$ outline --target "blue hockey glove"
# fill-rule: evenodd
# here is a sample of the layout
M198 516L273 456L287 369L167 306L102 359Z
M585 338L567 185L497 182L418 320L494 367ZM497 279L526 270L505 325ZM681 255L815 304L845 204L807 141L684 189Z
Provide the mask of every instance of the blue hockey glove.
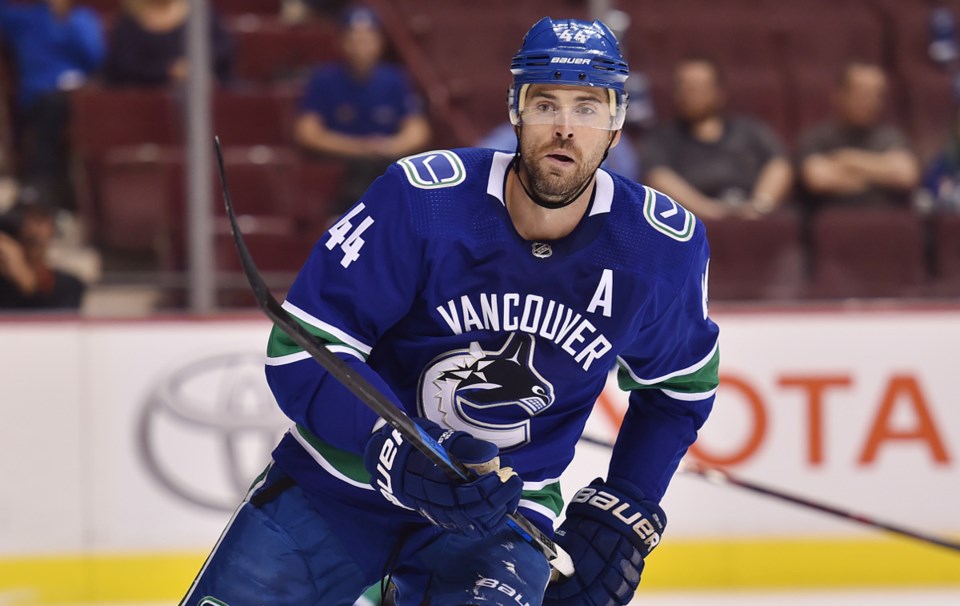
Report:
M666 523L665 513L656 503L644 499L635 488L623 482L612 481L607 484L600 478L578 491L568 504L566 518L556 533L555 541L569 553L575 565L575 573L573 577L552 581L546 589L543 606L624 606L632 600L639 584L645 558L659 542Z
M510 469L507 457L498 457L499 450L495 444L474 438L466 432L447 430L426 419L418 418L414 421L459 461L478 470L479 477L468 483L459 483L450 479L447 474L414 447L390 425L386 425L372 435L365 449L364 464L371 476L371 484L388 500L395 504L416 510L433 523L447 530L478 538L489 535L493 529L503 522L507 514L515 512L522 492L522 480Z

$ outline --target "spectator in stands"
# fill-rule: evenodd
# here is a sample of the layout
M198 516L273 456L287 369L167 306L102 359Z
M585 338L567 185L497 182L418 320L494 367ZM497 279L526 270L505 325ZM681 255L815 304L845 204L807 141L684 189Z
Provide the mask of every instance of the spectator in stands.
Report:
M641 160L644 170L644 183L682 201L685 207L703 219L716 219L731 216L756 217L772 212L784 202L791 187L793 176L790 162L776 135L765 125L751 117L732 115L726 112L723 74L718 64L708 56L692 55L681 60L675 68L673 96L675 119L655 129L641 143Z
M124 0L122 10L110 32L104 75L106 83L113 86L159 87L182 82L188 74L185 36L190 7L189 0ZM235 42L215 12L211 12L210 21L212 69L217 79L223 82L230 79L235 55Z
M85 290L85 284L73 275L51 268L47 262L48 249L56 231L54 223L54 210L51 206L38 202L29 203L20 202L11 210L0 217L0 309L79 309Z
M801 184L808 195L814 209L829 205L864 206L904 206L910 202L910 193L918 183L920 175L919 165L905 135L893 126L882 123L888 92L887 76L879 65L854 60L843 67L833 97L835 116L833 120L814 127L801 135L798 147Z
M14 123L19 144L21 163L21 180L24 188L37 190L37 194L60 208L73 208L73 190L69 175L69 101L67 93L83 84L100 66L105 52L101 23L95 12L87 8L73 6L72 0L45 0L23 3L0 0L0 36L12 53L16 71L17 100Z
M322 157L342 161L346 164L344 182L333 212L339 214L355 202L375 178L381 174L392 161L421 149L426 145L431 135L431 129L423 111L421 99L412 87L405 72L399 67L387 64L381 59L386 45L380 21L373 10L364 6L354 6L345 10L341 19L341 61L317 67L308 83L300 103L294 138L301 147Z

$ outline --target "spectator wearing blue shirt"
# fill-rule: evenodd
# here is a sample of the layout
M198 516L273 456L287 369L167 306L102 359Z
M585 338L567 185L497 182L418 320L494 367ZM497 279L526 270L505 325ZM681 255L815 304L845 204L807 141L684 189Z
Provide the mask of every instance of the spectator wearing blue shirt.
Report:
M403 68L382 62L385 42L379 19L371 9L360 5L346 9L341 22L341 61L321 66L315 70L303 94L295 127L295 139L301 147L324 157L337 159L346 163L346 174L334 211L339 214L356 201L369 185L394 160L423 149L431 135L431 129L423 111L421 99L411 85Z
M53 201L60 207L72 205L72 188L69 181L69 155L67 134L69 117L69 101L65 93L80 86L98 69L105 55L105 45L101 23L94 10L73 6L72 0L44 0L26 3L16 3L0 0L0 34L12 52L16 70L18 91L15 123L21 143L22 175L25 187L39 189L43 198Z

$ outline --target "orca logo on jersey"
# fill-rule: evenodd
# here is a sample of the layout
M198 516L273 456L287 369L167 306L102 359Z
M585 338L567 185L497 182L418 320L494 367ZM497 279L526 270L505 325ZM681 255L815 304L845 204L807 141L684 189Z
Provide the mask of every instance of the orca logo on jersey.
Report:
M419 406L421 415L449 428L465 431L478 438L495 443L502 451L524 445L530 441L530 419L550 407L555 401L554 387L536 371L534 364L535 341L531 335L512 333L498 351L486 351L475 341L466 349L459 349L440 355L431 362L421 376L419 388Z

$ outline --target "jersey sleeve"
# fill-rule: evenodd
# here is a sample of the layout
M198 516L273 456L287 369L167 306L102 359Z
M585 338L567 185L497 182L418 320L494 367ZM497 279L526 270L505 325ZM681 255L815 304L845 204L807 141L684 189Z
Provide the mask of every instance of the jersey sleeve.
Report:
M422 253L420 242L410 227L407 199L398 167L394 166L374 183L361 198L317 243L290 290L283 306L305 329L316 336L398 406L404 408L387 384L365 362L379 338L409 311L418 286ZM275 327L268 343L266 374L268 382L280 407L288 417L333 446L354 453L362 453L377 416L281 331Z
M702 223L696 225L699 235L688 243L693 249L692 259L675 296L657 318L641 327L634 342L619 358L618 382L621 388L630 392L628 408L613 451L609 475L629 482L641 490L646 498L659 502L688 447L695 441L698 431L709 415L718 383L719 348L718 344L719 328L708 318L707 291L709 253Z

